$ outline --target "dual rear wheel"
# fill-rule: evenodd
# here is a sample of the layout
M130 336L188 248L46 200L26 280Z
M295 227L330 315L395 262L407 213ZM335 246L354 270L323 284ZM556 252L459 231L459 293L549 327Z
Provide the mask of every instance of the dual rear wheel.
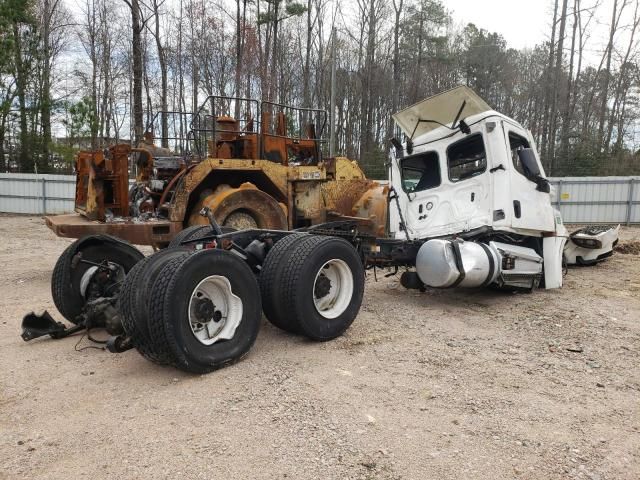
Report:
M353 246L341 238L318 236L300 233L287 236L273 247L265 259L260 277L261 290L263 297L263 308L265 315L271 323L285 331L302 334L313 340L326 341L338 337L347 330L354 320L361 305L364 288L364 272L361 260Z
M361 261L355 249L347 241L333 237L315 236L307 233L294 233L284 237L273 246L266 257L258 278L242 257L220 249L195 250L187 245L180 245L157 252L145 258L133 247L110 238L102 238L102 243L86 239L70 247L61 257L54 271L52 286L54 301L65 317L74 322L87 300L88 287L102 296L110 292L96 291L95 275L88 269L100 262L112 268L114 280L102 290L118 288L118 309L124 330L135 348L145 357L155 363L169 365L194 373L207 373L238 360L247 354L257 338L263 309L268 320L281 329L319 341L332 340L347 330L359 312L364 286L364 273ZM195 239L210 232L193 229L183 240Z
M143 356L156 363L172 365L180 369L195 373L207 373L239 360L246 355L256 340L261 320L260 293L254 274L243 260L229 252L217 249L194 251L183 248L172 248L157 253L147 258L126 280L122 290L129 293L121 297L120 310L124 318L123 324L126 332L132 339L133 344Z

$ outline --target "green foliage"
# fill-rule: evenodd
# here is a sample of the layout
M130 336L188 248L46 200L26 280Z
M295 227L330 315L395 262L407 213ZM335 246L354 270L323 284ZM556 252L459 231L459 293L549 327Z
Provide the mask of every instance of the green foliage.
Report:
M61 162L64 169L70 170L74 163L74 156L77 151L77 148L67 145L53 142L50 146L50 149L53 156L61 159Z
M386 166L387 158L387 154L384 150L377 146L375 146L368 151L363 153L362 157L360 160L360 165L368 178L376 180L385 180L387 177L387 170Z
M479 29L473 24L468 24L462 35L462 43L465 49L464 57L464 70L467 84L473 88L480 96L489 99L495 88L502 88L501 82L504 76L507 67L506 42L502 36L496 33L490 33L483 29Z
M67 116L62 122L67 129L67 136L71 147L79 140L84 137L94 137L98 129L98 120L95 115L92 101L90 97L85 97L76 103L69 103L66 105L67 109Z
M42 57L38 48L40 39L38 33L35 12L35 0L0 0L0 125L4 126L0 133L0 142L4 142L8 134L18 139L16 144L20 168L30 172L36 169L45 170L46 159L41 155L42 143L36 134L37 122L37 112L33 105L39 97L38 86L33 74ZM20 126L18 132L11 132L7 124L12 116L12 110L19 108L18 122ZM0 166L4 164L4 159L0 159Z
M287 2L285 9L286 14L290 17L295 16L300 16L307 11L307 7L300 3L296 2Z
M435 93L442 88L437 79L437 72L441 70L443 66L452 66L456 63L454 53L449 47L450 38L446 34L446 28L450 20L445 8L440 0L421 0L419 3L407 5L406 17L402 20L399 50L399 57L400 69L407 74L408 84L401 89L400 96L403 103L410 104Z
M34 6L33 0L0 0L0 75L9 73L12 67L14 46L16 41L14 26L27 26L33 28L36 22L33 14Z
M307 11L307 7L302 4L302 3L291 0L264 0L273 7L267 12L261 12L258 18L258 25L261 25L278 21L278 22L294 16L300 16ZM276 11L278 12L276 17Z

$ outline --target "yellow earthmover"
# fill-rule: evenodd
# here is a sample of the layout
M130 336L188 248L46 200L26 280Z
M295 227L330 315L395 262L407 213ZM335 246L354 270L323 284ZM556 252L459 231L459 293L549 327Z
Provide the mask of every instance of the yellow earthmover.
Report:
M195 114L159 112L141 142L135 147L125 144L114 145L102 151L81 151L76 158L76 183L75 214L46 217L46 223L55 234L62 237L80 238L92 234L110 234L135 244L165 247L185 228L208 223L207 219L197 214L204 207L208 207L218 223L228 229L262 228L287 230L310 226L346 217L376 215L380 224L386 216L386 202L369 202L360 198L370 189L383 188L366 178L356 162L342 157L327 158L323 153L323 134L327 113L321 110L297 108L269 102L211 95ZM196 229L181 234L182 241ZM128 180L135 174L135 181Z

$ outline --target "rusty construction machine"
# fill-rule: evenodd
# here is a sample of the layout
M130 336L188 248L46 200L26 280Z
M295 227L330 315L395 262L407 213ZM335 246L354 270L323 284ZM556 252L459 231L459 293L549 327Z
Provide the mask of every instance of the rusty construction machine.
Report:
M47 334L57 339L79 330L105 326L112 335L107 348L118 353L133 347L151 361L198 373L207 373L244 357L256 340L263 313L277 328L318 341L332 340L347 330L355 319L362 303L366 269L389 268L405 288L492 288L510 291L561 288L567 259L573 263L594 263L612 255L618 229L607 227L584 229L569 235L552 201L552 191L529 132L516 121L493 110L468 87L460 87L422 101L393 116L405 135L405 142L393 138L388 163L388 186L369 185L350 206L350 216L312 210L313 215L303 216L298 202L321 195L322 182L304 183L307 177L322 176L329 171L313 165L319 154L314 142L288 153L289 139L281 134L261 139L257 144L242 136L242 142L226 144L225 136L215 136L216 152L260 148L259 160L234 160L255 168L254 185L258 185L258 173L268 171L263 161L283 169L288 161L287 195L274 188L263 193L281 196L281 214L288 212L288 224L294 231L251 224L249 229L225 232L221 225L231 212L220 207L216 198L228 191L245 191L228 177L225 189L199 187L205 178L231 162L224 158L207 158L180 176L187 187L177 188L174 199L191 192L180 204L202 214L189 221L205 221L209 224L194 227L197 235L174 240L174 244L145 258L133 245L111 236L92 235L72 243L58 259L52 277L52 295L58 311L75 326L67 329L47 315L28 315L23 322L23 339L28 340ZM167 222L184 222L188 209L170 213Z
M197 213L207 206L221 226L230 229L258 228L284 230L305 227L345 217L361 215L368 207L357 201L375 184L367 179L357 163L342 157L326 158L323 154L323 135L327 113L321 110L297 108L268 102L230 97L210 96L195 114L164 112L157 114L141 142L135 147L125 144L114 145L102 151L81 151L76 158L76 176L75 214L46 216L46 225L58 236L78 238L93 234L109 234L136 244L165 248L180 232L177 242L198 234L198 227L207 221ZM160 132L160 146L154 145L153 131ZM129 184L130 169L135 175L135 183ZM384 210L385 202L374 205ZM383 210L370 213L384 216Z

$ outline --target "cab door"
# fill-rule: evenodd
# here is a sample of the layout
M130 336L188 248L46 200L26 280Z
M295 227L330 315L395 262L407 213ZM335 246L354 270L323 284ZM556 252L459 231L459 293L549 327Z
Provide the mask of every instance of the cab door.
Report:
M434 144L431 150L422 152L400 160L402 210L409 234L411 238L426 238L471 230L490 223L491 198L490 179L487 164L487 152L482 131L477 131L468 135L460 134L460 140L451 142L448 138Z
M403 158L400 162L401 191L399 192L401 209L409 236L413 238L424 238L433 225L441 222L441 217L449 217L448 205L443 201L441 188L442 180L440 160L438 152L433 149Z
M452 232L463 232L491 224L492 192L492 180L490 172L491 158L491 134L485 131L484 122L472 127L471 132L459 140L448 145L446 149L446 163L448 186L448 197L452 210Z
M509 167L512 216L511 214L513 228L551 232L555 230L554 214L549 193L537 190L537 184L526 177L518 156L518 150L522 148L531 148L531 142L524 132L511 126L504 122L505 141L511 154L511 163Z

